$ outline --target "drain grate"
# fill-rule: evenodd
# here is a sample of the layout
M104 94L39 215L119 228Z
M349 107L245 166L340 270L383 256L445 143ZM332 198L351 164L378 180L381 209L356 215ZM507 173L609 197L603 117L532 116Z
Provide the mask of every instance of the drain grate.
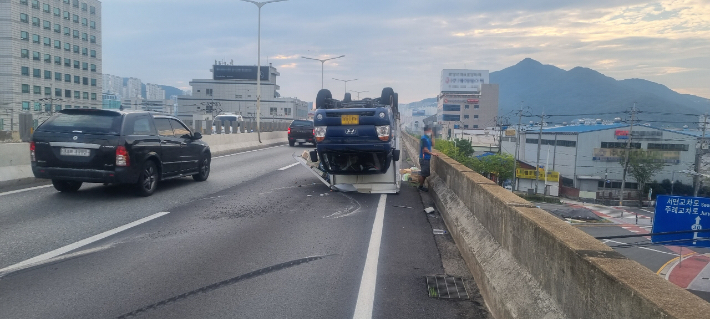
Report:
M443 275L433 275L431 276L426 276L427 286L429 297L443 299L468 299L469 297L462 278Z

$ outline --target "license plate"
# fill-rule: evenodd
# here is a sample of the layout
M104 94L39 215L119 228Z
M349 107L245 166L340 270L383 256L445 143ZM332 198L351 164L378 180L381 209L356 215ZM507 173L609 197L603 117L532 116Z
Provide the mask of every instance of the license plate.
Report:
M90 156L90 150L88 149L81 149L65 148L61 148L60 151L60 155L65 156L81 156L86 157Z
M344 125L358 125L359 123L359 115L342 115L341 118L341 124Z

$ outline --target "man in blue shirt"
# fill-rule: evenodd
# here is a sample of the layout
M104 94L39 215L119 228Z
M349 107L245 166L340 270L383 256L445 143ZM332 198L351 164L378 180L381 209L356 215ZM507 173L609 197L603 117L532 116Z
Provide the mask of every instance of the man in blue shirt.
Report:
M434 144L432 136L432 129L428 126L424 126L424 133L421 138L420 144L420 148L419 161L421 169L419 181L419 185L418 189L421 191L428 192L428 189L424 187L424 183L427 177L430 176L430 160L432 155L437 156L432 152Z

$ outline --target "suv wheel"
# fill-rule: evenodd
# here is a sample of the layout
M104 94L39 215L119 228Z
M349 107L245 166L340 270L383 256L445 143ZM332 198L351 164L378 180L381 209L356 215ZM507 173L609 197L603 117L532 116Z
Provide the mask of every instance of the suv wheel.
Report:
M82 182L71 181L53 180L52 179L52 183L54 187L57 191L64 192L74 192L78 191L82 184Z
M152 195L157 187L159 177L158 170L154 162L149 160L144 163L143 168L140 174L137 186L137 191L140 196L148 196Z
M208 179L210 171L210 164L211 160L209 156L207 156L201 160L198 168L200 173L193 175L193 179L198 182L205 181Z

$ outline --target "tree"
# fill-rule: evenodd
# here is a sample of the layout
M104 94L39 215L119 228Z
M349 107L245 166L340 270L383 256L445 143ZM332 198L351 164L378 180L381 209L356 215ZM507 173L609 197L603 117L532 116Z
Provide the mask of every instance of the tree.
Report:
M513 169L515 160L513 156L509 154L496 154L483 157L480 160L481 164L479 169L481 169L485 173L495 174L498 178L498 184L501 185L504 181L513 178Z
M645 185L651 181L653 177L663 168L664 164L660 159L660 157L657 152L649 151L639 151L632 151L629 153L628 172L636 180L641 191L645 191ZM621 165L624 166L624 156L622 155ZM643 198L643 194L638 198L641 202Z

